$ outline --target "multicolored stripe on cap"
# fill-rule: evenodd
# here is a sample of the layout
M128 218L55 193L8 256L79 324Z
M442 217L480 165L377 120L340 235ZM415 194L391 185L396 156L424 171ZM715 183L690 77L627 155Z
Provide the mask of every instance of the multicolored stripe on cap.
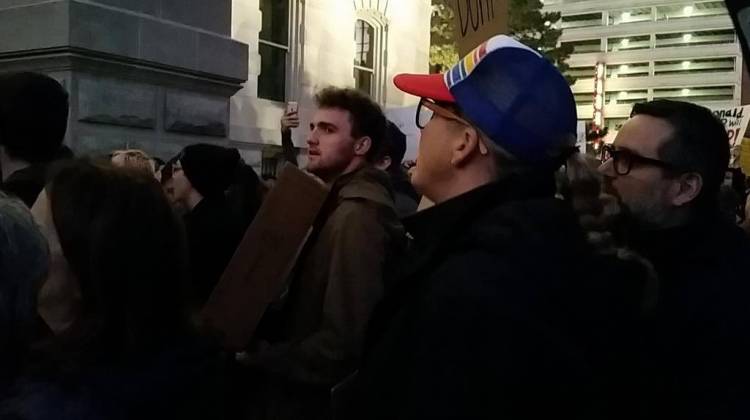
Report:
M444 74L444 78L446 86L451 89L456 85L466 79L479 64L488 54L502 48L517 48L524 49L540 57L541 54L511 38L504 35L498 35L481 44Z

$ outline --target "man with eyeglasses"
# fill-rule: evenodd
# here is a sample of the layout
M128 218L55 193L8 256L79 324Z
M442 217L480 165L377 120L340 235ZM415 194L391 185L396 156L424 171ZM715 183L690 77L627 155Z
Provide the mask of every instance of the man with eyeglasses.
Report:
M747 265L750 260L750 242L740 229L723 219L719 211L719 192L729 160L729 142L724 126L707 108L684 102L660 100L634 105L631 117L618 133L613 145L604 147L604 161L600 168L610 191L619 198L627 211L627 227L624 238L629 246L651 261L660 279L656 308L647 329L644 354L646 394L645 417L692 419L750 418L750 304L750 279Z
M603 323L616 332L620 321L610 320L608 299L584 285L597 273L596 283L606 289L597 274L607 269L596 261L570 203L556 199L555 171L568 159L581 159L575 155L576 109L570 87L556 68L536 51L504 35L489 39L444 75L398 75L393 82L400 90L421 98L415 122L421 129L418 158L412 177L413 186L436 205L404 220L412 241L406 264L370 323L364 363L356 379L347 384L353 397L348 409L359 411L340 418L381 419L487 418L498 419L588 418L597 403L607 407L607 386L596 380L591 356L606 339L592 344L592 325ZM611 262L630 275L628 285L638 282L633 267Z

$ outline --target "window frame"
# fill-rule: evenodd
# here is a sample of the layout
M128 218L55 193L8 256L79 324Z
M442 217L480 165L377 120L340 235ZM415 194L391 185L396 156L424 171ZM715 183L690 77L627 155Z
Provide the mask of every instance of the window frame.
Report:
M281 102L273 98L267 98L260 95L261 76L258 73L256 96L261 99L281 104L293 99L294 101L299 91L299 81L300 71L297 67L301 66L303 50L302 39L302 33L304 26L304 0L285 0L288 2L287 17L287 45L267 40L261 38L260 33L262 29L262 22L258 34L258 54L260 57L260 45L284 51L284 63L285 67L284 84L284 97ZM261 69L263 58L261 55ZM258 5L260 12L260 2Z
M373 28L373 69L354 64L354 60L352 60L352 76L353 84L356 88L356 81L353 70L368 71L372 70L372 83L370 97L376 102L382 105L386 102L387 83L386 82L388 59L389 22L386 16L377 9L361 8L356 10L354 24L354 29L351 34L355 35L357 22L361 20ZM355 58L357 53L355 45Z
M356 64L352 64L355 71L359 71L369 73L371 78L370 85L370 92L366 92L371 96L374 96L376 85L375 81L376 75L376 59L377 51L375 50L376 36L377 28L365 20L363 19L355 19L355 45L358 47L356 40L356 33L358 30L359 21L372 28L372 40L370 40L370 47L372 50L372 68ZM355 48L355 63L360 51ZM358 80L355 76L355 88L361 90L357 83Z

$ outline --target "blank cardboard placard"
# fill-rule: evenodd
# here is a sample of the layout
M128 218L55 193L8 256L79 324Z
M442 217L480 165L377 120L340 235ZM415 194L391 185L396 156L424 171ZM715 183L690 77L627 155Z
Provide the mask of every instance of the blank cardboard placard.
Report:
M321 210L329 192L327 187L291 164L286 164L283 169L274 188L270 191L252 224L248 229L229 264L201 313L201 321L205 327L222 334L224 347L229 350L242 350L251 339L268 305L278 296L302 249L317 216Z
M508 33L508 0L451 0L454 13L454 32L459 52L459 56L463 57L469 53L475 48L495 35Z

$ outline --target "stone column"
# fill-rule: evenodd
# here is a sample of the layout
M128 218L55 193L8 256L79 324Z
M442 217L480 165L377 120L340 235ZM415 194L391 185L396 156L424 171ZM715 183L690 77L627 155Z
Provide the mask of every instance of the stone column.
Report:
M156 156L169 159L185 145L197 142L229 144L229 99L248 77L248 46L231 39L232 3L228 0L0 0L0 72L29 70L46 73L62 82L70 94L70 118L66 142L78 153L105 153L118 148L140 148Z

